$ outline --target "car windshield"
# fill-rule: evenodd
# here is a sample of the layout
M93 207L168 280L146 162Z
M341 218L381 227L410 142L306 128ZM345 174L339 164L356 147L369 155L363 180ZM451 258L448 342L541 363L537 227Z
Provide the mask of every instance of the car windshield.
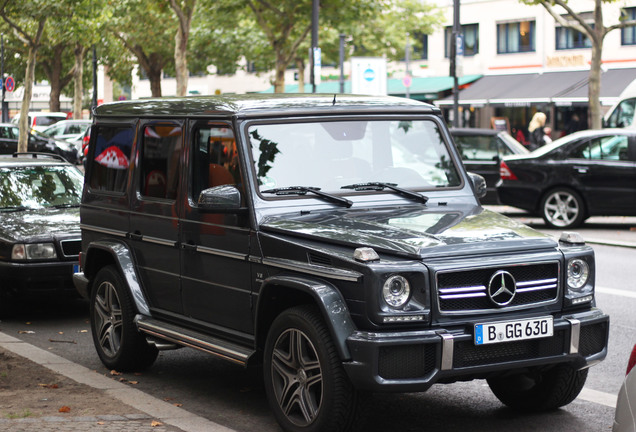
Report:
M297 122L281 124L252 124L248 129L252 150L252 154L260 191L297 186L309 187L333 193L350 193L355 189L359 193L361 189L342 187L364 183L388 183L404 188L423 190L459 186L461 182L457 168L450 155L437 123L428 119L390 120L366 120ZM372 192L378 188L363 188Z
M80 171L73 167L65 166L26 166L22 167L0 167L0 209L39 209L49 207L57 207L76 206L80 204L83 184L83 177Z

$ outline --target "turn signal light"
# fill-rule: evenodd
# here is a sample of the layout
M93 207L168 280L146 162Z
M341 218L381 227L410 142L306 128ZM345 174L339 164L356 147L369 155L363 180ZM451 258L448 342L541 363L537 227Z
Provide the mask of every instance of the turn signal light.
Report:
M500 176L502 180L518 180L517 176L512 172L508 166L505 161L501 161L500 166Z
M635 345L631 354L628 364L626 375L630 373L630 372L636 365L636 345Z

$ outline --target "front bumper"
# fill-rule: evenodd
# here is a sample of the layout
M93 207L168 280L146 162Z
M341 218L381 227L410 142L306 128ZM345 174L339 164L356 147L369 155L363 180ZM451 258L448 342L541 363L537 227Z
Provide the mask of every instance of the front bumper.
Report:
M351 361L344 363L344 367L355 386L362 390L378 392L408 392L425 391L435 383L484 378L517 369L561 363L570 363L579 368L588 367L604 359L607 354L607 344L609 332L609 317L597 309L586 312L554 317L554 333L553 337L478 346L474 344L472 331L438 329L422 331L383 333L356 332L346 340L351 354Z
M1 289L0 293L4 296L15 298L25 298L74 294L75 292L72 281L72 275L78 264L78 261L64 261L60 262L27 262L23 263L7 262L0 262L0 280L2 280Z

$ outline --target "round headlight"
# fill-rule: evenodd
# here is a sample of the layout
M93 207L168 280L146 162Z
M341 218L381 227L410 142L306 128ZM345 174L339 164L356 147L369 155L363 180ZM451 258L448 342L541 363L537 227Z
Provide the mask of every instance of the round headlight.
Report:
M404 305L409 299L411 290L408 280L402 276L395 275L388 278L384 284L383 289L383 296L386 303L393 308L398 308Z
M589 267L586 261L579 259L573 259L568 262L567 273L567 283L570 288L576 289L580 289L587 283L589 275Z

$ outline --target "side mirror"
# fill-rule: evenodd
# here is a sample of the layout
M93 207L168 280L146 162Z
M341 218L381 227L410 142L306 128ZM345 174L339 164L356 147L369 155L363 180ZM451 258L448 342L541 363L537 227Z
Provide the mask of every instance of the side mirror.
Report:
M239 210L241 207L241 197L240 192L234 185L223 185L203 190L200 194L197 203L200 209L211 211L226 211Z
M482 198L486 196L487 192L486 182L484 178L480 175L475 173L469 172L468 174L471 179L477 197Z

